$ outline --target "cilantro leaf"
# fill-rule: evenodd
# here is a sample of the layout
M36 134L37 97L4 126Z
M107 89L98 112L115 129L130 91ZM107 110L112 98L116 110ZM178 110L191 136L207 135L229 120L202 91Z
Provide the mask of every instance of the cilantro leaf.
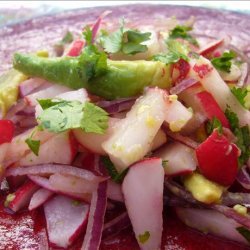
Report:
M83 32L82 33L87 44L87 45L91 45L93 40L93 36L92 31L89 26L86 26Z
M79 69L84 68L86 71L87 76L88 80L92 78L93 77L97 77L102 75L106 73L107 71L107 55L103 52L99 51L96 46L92 45L86 46L82 54L80 55L79 60Z
M184 39L197 46L198 46L198 43L196 39L194 38L189 34L188 35L188 31L191 31L192 29L192 27L187 26L183 26L177 25L174 29L170 31L169 38L172 39L180 38Z
M162 164L163 168L164 168L168 166L168 160L162 160Z
M181 58L182 59L186 61L190 60L188 58L188 56L189 50L187 46L177 41L172 39L168 39L166 43L167 43L168 49L169 51L165 54L160 54L153 56L152 60L156 61L160 61L166 64L170 64L178 62Z
M67 31L67 32L64 36L61 41L62 44L67 44L72 42L74 38L73 39L73 34L69 31Z
M230 73L230 71L232 63L232 59L234 59L236 55L235 54L233 51L228 51L230 52L224 52L221 57L218 57L211 59L211 62L216 69L226 72Z
M149 231L145 231L143 234L139 234L138 236L139 242L143 244L147 242L150 237L150 232Z
M237 116L234 112L232 112L230 108L227 108L225 112L225 114L230 124L232 131L237 138L236 144L240 149L241 150L241 154L239 158L239 164L242 165L247 161L250 156L250 133L249 129L247 125L242 127L239 126L239 120Z
M102 156L101 159L101 161L106 169L108 173L114 182L118 183L122 183L122 182L128 171L128 168L126 169L120 173L117 171L114 165L109 158L110 157Z
M147 51L147 46L141 43L150 40L151 33L149 32L142 33L142 32L135 30L129 30L124 28L124 22L122 22L120 28L114 32L110 34L103 34L101 38L100 39L101 44L106 52L109 53L114 53L121 52L125 54L130 54L132 55L138 53Z
M236 229L250 244L250 230L249 230L246 228L242 226L241 227L237 227Z
M37 99L37 100L39 104L42 108L44 110L56 105L64 101L58 101L60 100L56 101L54 99L54 101L51 99Z
M239 88L233 87L231 90L231 91L243 107L245 107L245 98L247 95L249 91L247 88Z
M208 134L211 134L212 133L214 129L218 129L219 134L222 134L222 125L220 120L215 117L212 120L208 121L207 125L206 123L206 130Z
M40 147L40 140L34 140L31 138L27 138L25 141L25 142L29 147L33 153L37 156L38 156Z
M101 134L105 133L108 126L108 114L102 109L98 107L91 103L87 102L84 104L78 101L70 101L62 100L57 102L52 106L44 110L38 118L41 127L48 130L52 132L62 132L69 129L80 128L87 132L91 132Z

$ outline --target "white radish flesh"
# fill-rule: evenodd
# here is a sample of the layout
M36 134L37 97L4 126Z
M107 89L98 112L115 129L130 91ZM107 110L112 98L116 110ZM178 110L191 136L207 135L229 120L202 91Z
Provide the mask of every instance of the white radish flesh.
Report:
M163 210L163 194L164 172L162 165L162 160L159 158L150 158L137 163L131 167L128 173L125 177L122 185L122 189L124 196L125 204L138 242L142 250L155 250L160 249L163 224L162 212Z
M74 129L73 132L76 139L83 147L94 153L102 155L106 155L107 154L102 147L102 143L108 139L113 133L114 132L116 127L115 127L117 123L120 119L114 118L109 118L109 126L105 134L102 135L94 133L87 133L81 129Z
M30 211L35 209L42 205L53 196L54 193L52 191L42 188L41 188L35 192L31 198L28 209L30 210Z
M57 189L63 191L67 192L66 191L70 190L70 192L79 193L91 193L96 190L98 183L97 183L93 181L92 182L85 179L74 176L59 174L61 173L57 173L55 174L54 174L49 177L49 181L51 185L52 186Z
M45 99L52 98L60 94L67 92L69 92L71 89L67 87L55 84L50 87L46 89L36 92L25 97L25 100L30 106L34 106L38 104L37 99Z
M52 245L65 248L69 247L72 243L80 234L84 229L86 227L88 218L89 210L89 205L85 203L81 202L75 201L74 200L60 195L59 194L44 204L44 209L45 215L49 240Z
M75 152L76 145L73 144L75 143L71 138L71 132L67 131L56 135L40 146L39 153L37 157L33 152L31 152L22 158L19 163L22 166L29 166L39 164L53 163L66 164L70 164L72 161L75 155L76 151Z
M174 175L185 174L193 172L196 168L197 164L197 161L195 155L195 151L191 148L185 145L178 142L174 142L174 143L169 144L162 148L154 154L154 156L159 157L163 160L167 161L166 165L164 169L166 175Z
M121 171L133 163L143 158L151 148L152 143L165 118L166 110L166 96L165 92L157 88L152 89L148 89L142 97L138 98L136 102L133 106L131 110L127 113L126 118L122 119L117 125L117 129L109 139L102 144L105 151L106 151L117 168L118 171Z
M250 112L243 107L232 93L229 87L223 80L217 71L213 66L210 61L201 56L196 60L194 59L190 60L190 64L191 68L189 72L189 77L195 78L201 83L205 90L209 92L214 98L224 112L227 108L228 105L233 112L237 114L241 126L247 125L250 126ZM206 74L200 74L194 70L194 66L201 67L203 66L207 67L208 71Z
M220 237L239 242L246 244L250 244L246 240L236 229L238 227L243 226L233 220L216 211L212 210L189 208L179 208L181 207L175 209L178 216L181 220L183 222L188 226L196 229L205 233L210 233Z

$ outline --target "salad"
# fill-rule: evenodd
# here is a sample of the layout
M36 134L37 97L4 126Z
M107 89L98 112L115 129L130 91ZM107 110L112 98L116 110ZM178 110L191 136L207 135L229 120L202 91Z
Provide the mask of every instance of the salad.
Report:
M135 25L124 18L116 25L110 25L105 18L110 14L107 10L94 22L84 27L77 36L68 31L54 47L54 52L40 51L28 54L16 52L13 56L13 68L0 77L0 107L1 111L0 130L1 195L3 196L6 213L16 214L26 210L32 211L43 209L50 247L69 248L81 237L81 249L99 249L102 239L108 238L131 226L139 249L154 250L162 248L163 215L169 206L184 224L203 233L207 233L248 246L250 239L250 218L248 212L250 201L250 132L250 117L249 58L230 43L229 37L216 38L196 36L192 30L193 18L181 23L174 18L170 19L167 26L147 26ZM107 221L107 214L118 207L122 207L121 213Z

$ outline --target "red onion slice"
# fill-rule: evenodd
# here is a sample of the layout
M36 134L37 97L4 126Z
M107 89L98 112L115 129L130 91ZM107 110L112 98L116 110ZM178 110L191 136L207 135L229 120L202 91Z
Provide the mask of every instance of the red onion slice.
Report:
M170 89L170 93L173 94L178 94L185 90L186 89L196 84L197 83L199 82L197 80L192 78L187 78L189 79L185 79L183 80L179 83Z
M19 93L20 97L25 97L25 96L30 94L36 91L36 89L47 82L46 80L38 78L33 78L29 79L23 82L19 85Z
M54 195L55 194L51 191L43 188L41 188L35 192L31 198L28 209L30 210L30 211L35 209L42 205Z
M104 218L106 210L107 202L107 183L106 181L99 184L97 189L92 195L90 210L87 228L82 247L80 248L83 250L98 250L100 245L104 223Z
M61 247L65 248L69 247L85 228L87 223L89 211L89 205L85 203L72 200L70 198L59 195L57 195L46 203L44 206L44 210L46 221L49 240L52 246Z
M184 136L179 133L174 133L170 131L166 131L166 133L170 138L183 144L188 146L189 147L193 149L196 149L199 145L199 143L195 141L188 137Z
M62 194L71 198L72 198L84 201L89 202L91 198L91 195L86 193L81 194L79 193L74 193L69 191L61 190L52 186L47 178L39 176L33 175L28 175L29 179L31 180L35 183L41 187L58 194Z
M238 193L226 192L222 195L221 200L221 204L228 206L234 206L232 205L242 204L248 206L250 206L250 193Z
M128 214L126 213L128 212L123 212L123 213L119 215L113 219L108 222L104 224L103 231L102 235L103 239L113 237L120 232L125 229L132 225L131 224Z
M129 110L133 105L135 102L136 98L122 98L117 100L111 101L100 101L96 104L99 106L104 109L110 114L114 114L119 113L123 111Z
M241 72L241 76L238 81L237 84L237 86L241 87L245 87L243 86L247 83L249 70L249 65L248 63L244 63L240 66Z
M100 245L104 223L104 219L106 211L107 205L107 181L106 181L99 183L98 187L96 191L92 193L92 197L91 201L90 210L87 228L83 243L81 249L84 250L98 250ZM101 164L100 158L98 155L95 159L95 165L96 171L102 174L104 174L104 170L102 165Z
M40 165L35 165L27 167L25 167L9 168L6 172L6 176L11 176L32 175L47 175L59 173L62 174L69 175L85 179L94 183L98 183L106 179L108 179L107 178L94 175L93 173L87 170L83 169L82 169L68 165L50 164L44 164Z
M247 166L243 166L238 172L238 174L236 178L237 180L244 188L249 189L250 189L250 176L247 170Z
M108 11L108 10L104 12L98 17L98 18L92 28L92 43L94 43L96 36L98 32L103 18L104 18L112 12L113 11Z

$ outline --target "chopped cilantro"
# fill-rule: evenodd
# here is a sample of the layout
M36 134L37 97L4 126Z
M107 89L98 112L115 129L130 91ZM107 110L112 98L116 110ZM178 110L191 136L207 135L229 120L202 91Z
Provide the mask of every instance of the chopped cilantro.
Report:
M33 153L37 156L38 156L40 147L40 140L34 140L31 138L27 138L25 141L25 142L29 147Z
M211 62L216 69L226 72L230 73L230 71L232 63L232 59L234 59L236 55L235 54L233 51L228 51L230 52L224 52L221 57L216 57L211 60Z
M92 31L89 26L86 26L83 32L82 33L87 44L87 45L91 45L92 44L93 36Z
M98 50L96 46L92 45L86 46L82 54L80 55L79 60L79 68L85 68L88 79L88 80L92 78L93 77L97 77L102 75L106 73L107 71L107 55L103 52Z
M196 39L191 36L191 35L187 33L192 30L192 27L187 26L183 26L177 25L174 29L170 31L169 38L172 39L181 38L186 40L194 45L198 46L198 43Z
M111 34L103 33L100 39L100 42L104 49L107 53L114 53L121 52L125 54L130 54L132 55L138 53L147 51L147 46L142 44L144 42L150 40L151 33L147 32L143 33L137 30L129 30L124 28L124 22L122 22L120 28Z
M50 99L37 99L38 102L43 110L44 110L56 105L61 102L65 102L64 101L58 100L58 101Z
M233 87L231 90L231 91L243 107L247 107L245 105L245 98L247 95L249 91L247 88L239 88Z
M206 130L208 134L211 134L212 133L214 129L218 129L219 134L222 134L222 125L220 120L215 117L212 120L208 121L207 125L206 123Z
M169 39L166 41L168 48L168 52L165 54L160 54L153 56L152 60L156 61L160 61L166 64L170 64L178 62L180 59L184 59L186 61L190 60L188 58L188 56L189 50L187 46L175 40Z
M73 39L73 34L69 31L67 31L67 32L64 36L61 41L62 44L67 44L72 42L74 38Z
M236 229L250 244L250 230L242 226L241 227L237 227Z
M168 163L168 160L162 160L162 164L163 168L167 167Z
M242 127L239 126L239 120L237 116L234 112L232 112L230 108L227 108L225 112L225 114L230 124L232 131L237 138L237 140L236 145L240 148L241 152L241 154L239 158L239 164L242 165L247 161L250 156L250 133L249 129L247 125Z
M108 126L108 114L104 110L97 106L91 103L87 102L84 104L80 102L76 101L71 101L61 100L54 105L47 108L43 112L38 118L41 127L48 130L52 132L61 132L69 129L80 128L87 132L91 132L101 134L105 133ZM47 101L51 104L51 100ZM46 101L43 101L44 106Z
M149 231L145 231L143 234L139 234L138 236L139 242L143 244L147 242L150 237L150 232Z
M102 156L101 159L101 161L106 169L108 173L114 182L118 183L122 183L122 182L128 171L128 168L126 169L120 173L117 171L114 165L109 158L110 157Z
M71 204L74 206L78 206L82 203L80 201L76 200L72 200Z

